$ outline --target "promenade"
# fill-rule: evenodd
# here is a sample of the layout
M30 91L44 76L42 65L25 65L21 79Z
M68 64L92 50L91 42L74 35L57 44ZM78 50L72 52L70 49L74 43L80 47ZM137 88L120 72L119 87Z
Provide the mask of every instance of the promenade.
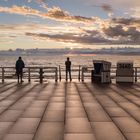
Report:
M56 83L54 82L50 82L41 84L37 83L28 83L18 84L15 82L8 82L0 85L0 140L140 140L140 85L139 83L132 85L119 85L115 84L105 85L99 85L93 84L89 82L81 83L83 82L67 82L69 83L61 82Z

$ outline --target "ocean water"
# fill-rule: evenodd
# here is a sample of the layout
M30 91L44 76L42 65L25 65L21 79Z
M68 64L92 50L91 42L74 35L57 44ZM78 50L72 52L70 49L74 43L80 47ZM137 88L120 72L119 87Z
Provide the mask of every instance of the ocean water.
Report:
M85 55L73 55L69 54L71 55L63 55L41 56L22 56L22 57L24 61L26 66L49 66L47 67L54 66L59 66L63 67L66 59L68 57L70 57L73 66L81 65L88 66L92 66L92 61L97 59L102 60L106 60L111 62L113 67L114 66L115 66L117 62L117 61L124 60L130 60L134 62L134 66L139 66L140 68L140 56L136 55L138 56L119 55ZM15 63L18 57L19 56L0 56L0 66L15 66Z

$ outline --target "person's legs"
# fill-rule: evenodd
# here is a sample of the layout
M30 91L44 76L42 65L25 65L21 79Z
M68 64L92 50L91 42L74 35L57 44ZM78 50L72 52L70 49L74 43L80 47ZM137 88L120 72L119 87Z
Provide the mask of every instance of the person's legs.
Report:
M68 79L67 80L68 75L68 71L66 69L66 82Z
M19 84L19 76L20 78L19 74L20 73L17 73L18 81Z
M21 77L21 82L25 82L22 80L23 76L23 71L21 69L20 79Z
M70 81L72 81L71 74L71 70L69 70L69 75Z

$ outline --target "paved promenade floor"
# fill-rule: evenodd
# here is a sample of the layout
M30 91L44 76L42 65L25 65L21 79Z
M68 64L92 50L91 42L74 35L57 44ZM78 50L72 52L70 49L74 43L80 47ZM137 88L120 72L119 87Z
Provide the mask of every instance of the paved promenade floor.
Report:
M14 82L9 82L11 83L0 84L0 140L140 140L140 84L128 85L118 85L114 84L108 85L100 85L92 84L89 82L85 83L73 82L69 83L61 82L56 83L50 82L45 84L31 83L25 83L21 85Z

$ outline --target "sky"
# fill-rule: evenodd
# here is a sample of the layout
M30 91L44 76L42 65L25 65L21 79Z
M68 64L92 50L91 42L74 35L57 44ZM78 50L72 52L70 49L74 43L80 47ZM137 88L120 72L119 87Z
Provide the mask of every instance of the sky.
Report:
M110 47L127 46L140 47L140 0L0 0L0 50L14 49L19 48L25 49L34 48L85 48L93 48Z

